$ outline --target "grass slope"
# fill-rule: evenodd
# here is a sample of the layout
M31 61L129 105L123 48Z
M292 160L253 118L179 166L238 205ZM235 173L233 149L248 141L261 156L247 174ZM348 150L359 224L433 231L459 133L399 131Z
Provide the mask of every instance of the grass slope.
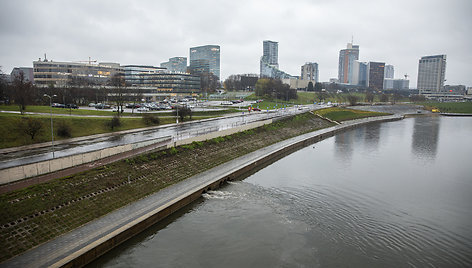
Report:
M336 121L340 122L350 120L363 118L367 117L380 116L388 115L388 113L383 113L366 111L356 110L345 108L334 107L332 108L328 108L315 111L315 113L322 116L330 119Z

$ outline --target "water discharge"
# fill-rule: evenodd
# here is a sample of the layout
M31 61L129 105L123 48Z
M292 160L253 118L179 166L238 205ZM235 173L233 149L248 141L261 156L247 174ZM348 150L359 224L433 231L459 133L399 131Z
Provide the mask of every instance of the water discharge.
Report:
M94 262L89 266L130 267L295 267L472 267L472 166L468 164L472 155L470 136L472 132L472 118L417 117L395 122L370 125L340 134L296 152L274 163L241 181L229 183L219 190L206 193L200 201L148 230Z

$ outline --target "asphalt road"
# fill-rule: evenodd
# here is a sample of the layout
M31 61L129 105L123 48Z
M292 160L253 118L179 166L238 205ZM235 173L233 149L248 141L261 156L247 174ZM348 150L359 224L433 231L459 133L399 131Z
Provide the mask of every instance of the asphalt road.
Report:
M167 136L172 136L174 140L183 139L239 126L243 124L285 115L303 112L307 111L307 108L303 109L293 107L286 110L281 109L276 112L241 112L240 114L232 115L220 118L195 121L182 124L175 124L164 126L150 130L141 131L119 135L113 135L54 145L54 156L55 158L73 155L136 142L150 140ZM0 157L0 169L24 165L38 162L48 160L53 158L51 147L32 148L4 153ZM312 106L311 104L310 109L319 109L325 107L320 105Z

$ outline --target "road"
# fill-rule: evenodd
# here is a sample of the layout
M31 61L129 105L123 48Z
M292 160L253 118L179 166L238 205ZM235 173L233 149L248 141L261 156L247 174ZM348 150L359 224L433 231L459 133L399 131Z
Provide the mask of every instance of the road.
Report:
M248 123L275 117L304 112L310 109L318 109L326 107L321 105L312 105L308 106L303 106L304 109L293 107L276 111L252 112L250 113L246 112L215 119L194 121L182 124L174 124L160 127L148 130L119 135L113 135L102 137L89 139L67 143L58 144L54 146L54 157L57 158L116 146L141 141L150 140L166 136L172 136L174 140L178 140L235 127ZM0 169L24 165L38 162L48 160L53 158L50 146L4 153L0 157Z

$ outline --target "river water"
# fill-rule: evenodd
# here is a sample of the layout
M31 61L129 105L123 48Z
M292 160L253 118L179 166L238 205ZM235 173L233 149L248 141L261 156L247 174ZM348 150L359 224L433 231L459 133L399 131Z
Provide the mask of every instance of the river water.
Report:
M241 181L231 182L219 190L210 192L197 202L120 246L90 265L110 267L472 267L472 147L472 118L418 117L395 122L368 125L332 137L298 151L272 164Z

